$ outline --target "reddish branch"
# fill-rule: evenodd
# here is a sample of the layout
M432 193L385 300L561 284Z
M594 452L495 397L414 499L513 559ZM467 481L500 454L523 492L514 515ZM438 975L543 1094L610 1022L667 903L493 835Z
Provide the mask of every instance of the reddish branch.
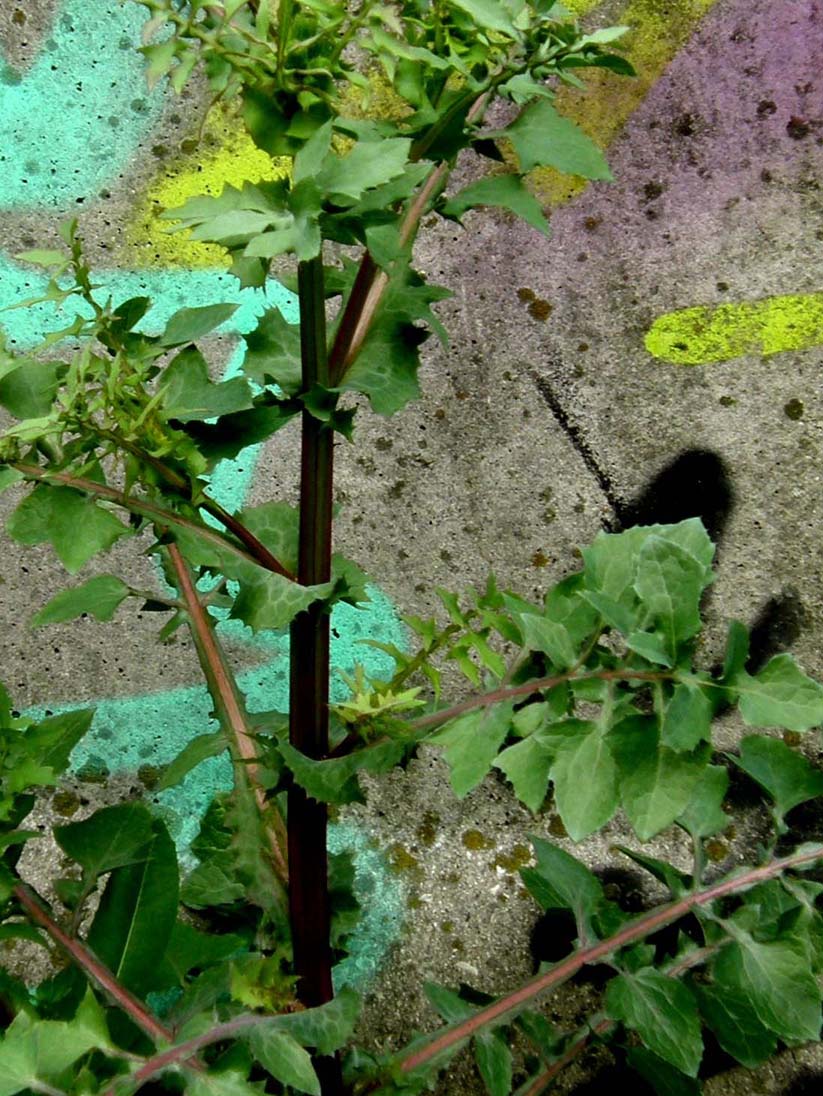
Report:
M407 726L410 730L417 731L435 728L468 711L539 691L550 689L560 684L572 681L599 680L638 680L651 682L669 680L674 676L671 672L661 671L602 670L579 673L574 671L533 679L517 686L507 686L469 698L450 707L407 722Z
M288 882L288 869L285 854L285 827L276 806L268 803L259 778L257 751L253 736L249 729L239 693L207 614L201 602L187 565L177 545L170 544L168 550L182 599L186 606L199 659L221 722L230 736L231 751L240 761L264 823L269 845L274 869L285 886Z
M213 528L162 507L150 501L68 472L55 471L23 462L13 462L9 466L22 473L25 478L42 482L54 483L76 489L144 517L160 525L190 530L202 539L230 552L248 562L254 563L281 574L294 582L295 576L279 563L271 554L244 526L215 503L203 504L203 508L219 518L247 547L242 547Z
M823 846L817 846L724 879L700 891L693 892L631 921L612 936L586 948L577 951L511 993L473 1014L470 1018L447 1029L422 1048L398 1059L397 1068L407 1074L431 1061L488 1025L502 1022L521 1010L540 995L556 988L574 975L585 965L598 962L626 945L644 938L661 928L680 919L693 909L778 876L788 870L823 859Z
M173 1042L173 1033L156 1018L137 997L124 987L104 964L80 941L68 935L49 914L33 891L25 883L18 883L13 890L14 895L26 912L30 920L45 930L50 937L67 953L80 969L102 989L116 1005L120 1007L146 1034L156 1041Z

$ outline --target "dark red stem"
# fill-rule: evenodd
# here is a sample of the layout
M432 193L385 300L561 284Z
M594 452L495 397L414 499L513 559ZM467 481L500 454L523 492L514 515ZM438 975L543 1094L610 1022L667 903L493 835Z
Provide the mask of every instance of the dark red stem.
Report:
M288 794L289 861L291 866L290 909L299 998L309 1008L332 998L326 853L326 808L295 785ZM314 759L324 758L328 748L329 616L323 606L318 604L297 615L291 627L290 742L297 750ZM330 574L332 518L333 434L324 423L304 410L302 424L298 581L306 586L329 581ZM299 263L298 271L304 391L329 381L326 354L322 259Z
M173 1034L146 1007L139 999L122 985L111 972L82 942L66 933L49 914L39 899L26 884L20 883L14 887L14 895L32 922L41 927L71 958L84 973L92 980L153 1040L173 1042Z

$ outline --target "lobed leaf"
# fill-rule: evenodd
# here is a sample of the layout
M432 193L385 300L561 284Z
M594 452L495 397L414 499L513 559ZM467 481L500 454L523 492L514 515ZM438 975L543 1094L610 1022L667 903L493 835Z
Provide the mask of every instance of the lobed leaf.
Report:
M524 186L519 176L515 175L487 176L465 187L440 205L439 210L441 214L459 221L468 209L484 206L491 206L506 209L515 214L547 237L552 232L540 204Z
M631 974L621 974L608 984L605 999L606 1013L610 1018L621 1022L638 1033L643 1042L652 1052L690 1077L696 1077L703 1051L700 1017L694 996L684 984L654 969L647 968Z
M238 376L218 384L209 380L207 364L201 353L192 345L179 353L161 374L160 383L163 390L162 410L166 418L178 420L183 423L193 420L202 420L248 409L252 406L252 393L246 381Z
M88 580L79 586L59 593L34 615L31 622L33 627L41 627L48 624L61 623L85 614L89 614L102 621L110 621L118 607L130 595L130 588L116 576L108 575L101 575Z
M741 740L739 757L730 755L736 764L763 787L775 802L776 811L782 817L795 806L810 799L823 795L823 774L801 755L781 741L763 736L752 735Z
M29 545L49 542L65 567L71 574L77 572L97 553L108 549L116 540L134 532L110 513L79 492L70 488L42 484L37 486L23 499L8 521L7 530L12 537L21 543Z
M713 962L712 971L717 988L723 993L727 987L749 1002L761 1024L782 1038L793 1041L815 1040L819 1038L821 1022L821 993L815 977L809 967L805 950L800 942L790 939L761 943L746 933L738 933L735 940L722 949Z
M744 719L749 725L763 727L780 727L800 732L806 731L823 723L823 687L803 673L790 654L778 654L754 677L741 670L732 679L729 684L738 697L739 709Z
M539 166L551 166L562 172L594 180L612 181L613 177L602 153L595 143L571 120L560 115L549 100L541 99L525 107L514 122L505 129L483 135L495 139L503 137L510 139L518 156L520 169L523 174Z
M450 781L456 795L461 799L477 786L488 773L510 728L512 712L512 703L504 703L485 709L474 710L461 715L430 737L430 742L443 748L445 758L450 770Z

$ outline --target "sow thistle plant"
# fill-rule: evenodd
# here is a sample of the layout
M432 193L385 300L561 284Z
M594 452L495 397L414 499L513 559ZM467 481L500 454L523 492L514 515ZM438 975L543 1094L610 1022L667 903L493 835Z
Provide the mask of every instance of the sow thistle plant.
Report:
M242 286L262 286L277 256L295 256L300 327L269 308L247 335L242 375L216 383L197 344L231 317L232 305L184 308L153 330L148 297L115 302L100 295L74 222L61 230L66 249L20 256L51 271L46 296L70 319L32 354L1 351L0 403L15 420L0 439L0 487L27 488L7 525L20 544L49 543L72 576L123 537L148 537L167 583L148 593L100 573L56 595L34 618L43 627L86 613L108 621L129 597L149 598L169 613L162 640L184 625L190 630L220 729L196 737L162 774L161 787L173 786L203 759L230 751L235 788L211 802L192 847L194 870L182 871L166 825L139 801L104 807L82 821L53 827L53 838L77 870L54 881L53 907L17 872L38 790L56 785L93 716L86 710L35 720L18 715L0 688L0 935L47 947L56 973L34 988L3 972L0 993L7 1024L0 1046L0 1096L184 1091L192 1096L251 1096L255 1093L416 1093L433 1087L453 1056L468 1046L490 1096L538 1096L588 1045L609 1041L660 1094L698 1092L704 1028L744 1067L820 1035L823 931L818 905L823 844L793 843L787 817L795 806L823 795L823 777L792 744L772 734L751 733L730 756L712 749L713 719L733 707L752 728L805 732L823 722L823 691L784 653L751 674L746 627L732 623L723 668L709 672L696 662L703 594L712 581L713 545L698 519L601 535L582 554L582 566L535 604L490 583L463 598L441 591L446 622L409 617L412 651L380 644L396 663L390 680L354 673L347 701L329 705L329 614L336 602L363 603L367 579L357 564L332 552L333 457L337 433L351 440L366 401L377 414L393 415L418 395L418 349L430 330L445 337L431 306L449 294L413 269L411 248L424 215L458 220L475 206L498 206L548 234L548 224L522 175L538 164L605 181L609 170L596 146L554 108L554 89L592 66L631 76L631 66L609 47L625 28L583 33L563 6L543 0L414 0L391 2L143 0L148 77L181 90L201 62L215 101L228 101L260 148L290 165L283 177L194 199L164 217L225 249ZM539 910L572 912L578 937L568 954L499 998L466 987L425 987L444 1025L381 1057L355 1045L359 995L332 987L332 968L356 919L349 864L326 855L326 810L361 796L359 773L384 773L405 762L422 742L442 749L456 796L464 796L497 768L526 807L538 814L550 799L575 842L600 830L621 808L641 844L674 825L690 838L694 862L688 873L632 847L621 850L669 893L664 903L629 916L581 861L539 837L521 877ZM210 493L209 476L217 464L292 423L301 422L299 507L276 501L230 513ZM290 712L249 714L214 626L226 614L254 629L291 629ZM730 825L726 799L732 769L756 782L771 813L771 835L745 865L723 875L706 846ZM548 995L593 962L612 967L600 1010L576 1030L560 1030L541 1011ZM473 692L455 704L444 699L441 674L449 664L464 672ZM378 80L393 100L389 115L350 110L353 87L366 104ZM490 171L448 193L450 173L470 153Z

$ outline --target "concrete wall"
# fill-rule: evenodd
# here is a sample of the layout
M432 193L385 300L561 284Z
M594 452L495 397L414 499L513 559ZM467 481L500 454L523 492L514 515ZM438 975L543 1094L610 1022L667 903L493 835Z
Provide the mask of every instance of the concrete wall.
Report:
M773 647L790 643L807 671L823 674L821 571L821 346L823 342L823 79L820 75L823 15L819 0L610 0L569 4L587 18L631 24L627 48L640 79L597 78L586 96L564 95L564 106L606 149L617 182L585 186L538 171L533 187L553 212L551 241L504 217L472 213L465 232L442 225L428 230L418 250L423 269L457 293L441 310L453 336L450 351L430 346L423 372L424 399L396 421L364 420L357 449L340 448L340 541L381 583L371 609L336 616L338 665L365 656L356 638L402 636L392 606L419 613L435 608L420 584L462 587L494 570L502 584L538 594L575 566L575 548L604 526L702 513L720 539L718 580L712 596L706 658L716 656L728 616L752 622L767 610L761 633ZM5 302L33 292L39 276L11 256L48 240L68 215L77 215L100 278L117 296L145 290L158 299L155 322L184 303L242 300L236 330L250 326L263 298L238 294L214 250L164 235L151 215L193 193L267 175L272 166L225 122L212 121L197 145L203 97L146 93L131 44L141 16L111 0L7 0L0 11L6 66L0 81L0 292ZM460 805L452 802L436 758L428 755L374 792L374 804L339 833L367 853L370 839L387 852L396 873L380 870L374 852L362 878L378 889L359 972L365 980L379 965L411 891L416 935L392 963L373 1016L373 1030L388 1037L400 1021L391 1006L415 969L438 966L495 988L528 969L528 916L515 875L524 839L536 824L492 783ZM208 709L190 643L181 635L171 647L154 647L155 618L126 609L110 624L82 621L31 635L23 621L64 585L60 567L48 551L22 551L3 537L0 595L1 675L20 706L99 705L94 730L76 758L86 778L103 766L149 785L153 770L206 725ZM284 433L265 453L246 453L216 476L215 490L229 503L295 493L294 434ZM254 641L236 631L225 636L255 708L281 705L285 694L282 636ZM164 802L184 846L204 804L227 773L214 762ZM92 567L127 574L137 586L155 582L151 565L128 544ZM53 317L13 311L0 317L14 346L34 341ZM238 367L236 334L211 344L212 360ZM501 933L507 942L490 972L478 959ZM266 293L294 318L294 302L274 283ZM12 491L0 499L3 514L15 503ZM607 858L608 833L595 855Z

